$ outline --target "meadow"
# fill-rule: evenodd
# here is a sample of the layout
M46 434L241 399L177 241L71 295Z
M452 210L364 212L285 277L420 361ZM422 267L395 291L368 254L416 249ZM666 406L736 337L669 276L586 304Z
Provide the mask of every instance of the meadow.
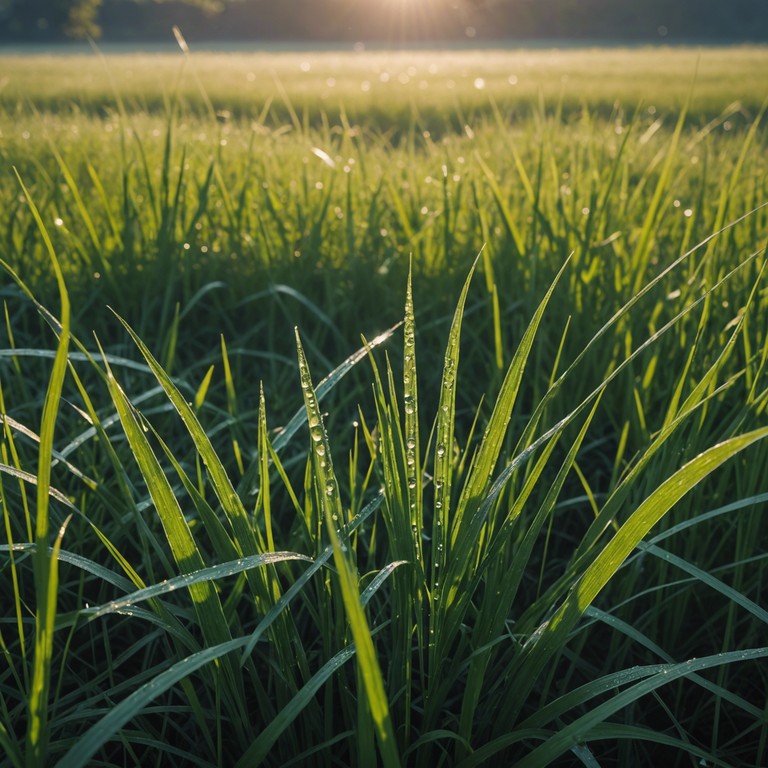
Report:
M764 115L767 48L738 47L474 51L0 55L0 289L4 312L0 334L0 647L0 745L9 766L80 765L765 766L768 759L766 608L768 408L768 139Z

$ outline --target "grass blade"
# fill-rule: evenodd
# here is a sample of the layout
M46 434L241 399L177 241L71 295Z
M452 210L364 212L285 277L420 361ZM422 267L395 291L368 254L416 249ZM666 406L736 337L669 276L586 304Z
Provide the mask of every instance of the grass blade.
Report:
M191 655L172 665L111 709L107 714L94 724L56 764L56 768L80 768L87 765L95 753L157 697L202 667L243 647L248 639L238 638L216 646L210 647Z
M49 522L50 482L55 427L67 366L67 358L70 336L70 303L62 271L52 243L39 212L20 176L15 173L45 244L57 282L61 306L60 330L57 348L44 404L41 425L37 480L37 511L35 523L35 537L36 549L34 559L35 591L36 595L35 636L32 688L29 694L29 714L26 761L28 766L42 766L46 761L48 746L48 717L50 680L53 649L53 636L56 614L58 574L58 562L54 553L49 550ZM63 528L55 546L58 550Z
M531 688L536 677L547 662L564 646L571 631L586 610L616 572L626 558L654 525L690 490L727 460L754 443L768 437L768 428L763 428L731 439L713 447L696 457L666 480L634 511L612 539L608 542L572 588L564 602L550 620L541 625L524 649L518 664L520 671L517 689L526 694Z
M348 538L340 528L342 517L342 508L338 485L334 473L328 440L312 382L309 368L297 331L296 336L301 383L310 431L312 447L312 464L326 528L331 541L343 602L358 655L358 665L364 684L366 696L375 727L383 763L388 768L399 766L400 762L382 676L364 610L361 604L357 573L349 558Z

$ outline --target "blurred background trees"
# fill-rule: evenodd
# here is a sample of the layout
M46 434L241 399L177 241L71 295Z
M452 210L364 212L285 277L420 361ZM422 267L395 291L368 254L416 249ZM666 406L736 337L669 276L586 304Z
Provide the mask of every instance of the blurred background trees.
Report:
M279 40L345 42L367 41L394 44L423 41L560 39L601 43L667 39L671 41L768 41L768 0L621 0L406 0L0 0L0 42L42 42L103 37L106 41L171 40L170 28L177 23L189 40Z

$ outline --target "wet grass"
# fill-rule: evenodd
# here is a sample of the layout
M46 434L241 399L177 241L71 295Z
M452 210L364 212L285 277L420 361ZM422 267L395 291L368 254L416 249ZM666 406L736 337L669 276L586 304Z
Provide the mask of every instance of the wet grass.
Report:
M0 673L0 739L11 765L157 764L564 765L764 765L766 753L764 562L766 555L766 283L768 168L759 70L763 48L715 50L227 56L10 59L2 89L0 214L4 315L0 368L2 544L0 637L7 665Z

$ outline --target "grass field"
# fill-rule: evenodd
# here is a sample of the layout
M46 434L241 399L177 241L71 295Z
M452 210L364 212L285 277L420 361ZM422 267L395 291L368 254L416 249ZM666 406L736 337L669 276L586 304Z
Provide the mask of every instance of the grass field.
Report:
M0 595L0 745L11 766L78 765L765 766L768 761L768 674L766 638L768 313L768 140L763 116L768 49L752 48L70 56L0 56L0 246L4 316L0 336Z

